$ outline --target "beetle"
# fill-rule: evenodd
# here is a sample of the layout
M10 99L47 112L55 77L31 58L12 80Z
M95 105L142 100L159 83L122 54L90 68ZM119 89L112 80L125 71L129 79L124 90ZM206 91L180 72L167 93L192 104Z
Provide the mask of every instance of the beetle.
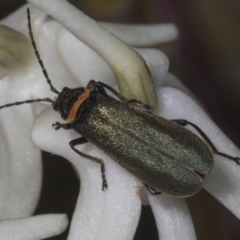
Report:
M102 190L106 190L108 186L105 174L104 160L84 153L78 150L75 146L90 142L99 148L124 168L142 181L151 194L165 193L177 197L188 197L197 193L202 187L204 175L209 174L214 164L213 154L219 155L234 161L240 165L240 158L227 155L218 151L204 132L195 124L183 119L168 120L156 115L151 112L151 107L136 99L128 100L115 90L103 82L90 81L85 88L83 87L72 89L66 87L60 92L54 88L38 52L32 31L30 13L29 9L27 9L29 33L33 48L46 80L50 87L51 91L58 95L55 101L49 98L29 100L7 104L0 107L0 109L7 107L29 103L45 101L51 103L54 110L59 112L61 116L68 123L61 123L57 122L52 125L56 130L62 128L66 130L73 129L82 136L69 142L70 147L79 155L89 160L100 164L102 177ZM201 138L184 127L189 125L196 129L202 138ZM110 91L115 97L110 96L106 91Z

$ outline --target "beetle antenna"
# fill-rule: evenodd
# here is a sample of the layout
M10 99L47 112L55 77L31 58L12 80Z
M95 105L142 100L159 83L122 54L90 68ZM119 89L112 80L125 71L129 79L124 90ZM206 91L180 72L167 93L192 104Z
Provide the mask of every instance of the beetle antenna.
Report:
M27 103L42 102L44 101L47 102L53 103L54 101L52 99L48 98L43 98L45 99L40 99L28 100L19 102L11 103L4 105L0 106L0 109L8 107L11 107L15 105L19 105Z
M29 34L34 51L40 65L42 69L42 71L47 81L47 82L50 86L51 91L57 94L59 94L59 93L54 87L51 82L51 81L48 76L48 74L44 66L43 61L42 61L39 53L37 49L36 43L34 39L33 33L32 32L31 21L30 12L29 8L27 8L27 12L28 24Z

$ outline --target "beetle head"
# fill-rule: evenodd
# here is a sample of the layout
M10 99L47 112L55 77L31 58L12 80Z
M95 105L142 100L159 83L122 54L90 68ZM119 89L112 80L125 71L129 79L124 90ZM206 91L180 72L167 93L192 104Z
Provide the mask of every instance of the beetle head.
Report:
M54 110L60 112L63 119L66 120L73 106L76 102L77 100L82 94L85 90L85 88L83 87L73 89L67 88L69 87L64 87L61 93L60 92L57 98L53 103L52 105Z

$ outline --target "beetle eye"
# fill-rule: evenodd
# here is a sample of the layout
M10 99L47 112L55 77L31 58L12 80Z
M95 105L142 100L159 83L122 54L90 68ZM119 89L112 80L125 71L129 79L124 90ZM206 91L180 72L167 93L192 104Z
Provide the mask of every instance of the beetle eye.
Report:
M69 88L67 87L65 87L61 90L64 91L69 90Z

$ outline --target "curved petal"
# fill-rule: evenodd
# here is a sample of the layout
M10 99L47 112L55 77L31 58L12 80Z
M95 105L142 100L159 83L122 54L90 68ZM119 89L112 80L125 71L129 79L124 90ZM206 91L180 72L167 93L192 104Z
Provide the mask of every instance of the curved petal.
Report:
M25 105L25 106L2 109L0 116L0 129L1 133L0 138L1 143L0 148L0 219L7 219L25 217L33 213L35 209L40 193L42 173L41 156L40 151L34 147L29 137L29 133L34 117L34 105ZM0 82L0 89L1 93L0 98L0 105L31 99L31 95L35 86L34 81L38 75L34 72L37 68L33 61L33 54L30 54L31 62L24 65L27 65L16 71L10 68L7 69L5 75ZM21 13L24 9L20 9L15 16L13 15L2 21L5 25L6 24L15 22L18 28L21 24ZM17 53L16 58L21 59L21 54Z
M119 24L100 22L100 24L114 34L123 41L130 45L135 46L148 46L168 42L175 40L178 36L178 31L177 27L173 24L168 23L166 24L154 24L144 25L132 24L134 25Z
M198 101L191 91L173 74L169 72L167 72L165 80L163 86L166 87L170 87L175 88L182 91L183 92L188 95L196 101Z
M28 7L33 6L30 4L25 4L14 12L9 15L3 19L1 20L1 24L2 24L14 29L23 33L23 31L28 38L29 34L28 36L27 18L26 13ZM33 22L38 26L43 24L44 21L45 23L47 16L47 14L37 8L33 8L31 12L32 23Z
M0 221L0 232L1 240L8 240L12 239L17 240L30 240L43 239L57 235L63 232L67 228L68 224L68 220L66 214L47 214L45 215L41 215L27 218L17 219L12 220Z
M166 75L168 71L169 65L169 60L165 54L161 51L156 49L144 48L135 48L136 51L142 56L146 63L149 69L153 80L156 87L158 87L162 86L162 85L165 80Z
M111 84L115 82L115 77L109 66L107 64L96 52L80 41L77 38L64 28L60 28L58 31L57 44L61 58L69 71L74 77L82 86L86 86L90 79L94 79L97 81L102 81Z
M132 239L134 235L138 222L140 213L141 203L139 195L139 189L142 184L134 177L119 166L100 151L89 144L81 145L77 147L80 151L104 159L106 167L106 176L108 183L108 189L104 193L101 189L102 182L100 169L99 165L82 158L69 148L69 141L79 137L77 133L71 130L66 131L62 130L56 131L51 127L52 123L56 121L61 121L59 114L55 112L51 109L47 109L38 116L32 129L32 139L35 145L39 148L62 156L68 159L75 167L81 178L81 189L74 215L69 236L69 240L81 239L88 240L92 239L105 240L120 239L118 240Z
M186 203L184 199L174 198L174 197L163 194L156 196L152 196L148 194L150 203L156 222L160 239L169 240L174 240L176 239L181 240L190 239L192 240L197 239L196 236L193 223L191 217L191 216Z
M39 150L34 147L29 137L29 131L33 121L34 116L33 115L32 106L28 105L22 108L10 108L2 110L0 116L0 142L1 140L0 149L0 219L5 219L29 216L35 209L40 192L41 182L41 155ZM2 93L9 93L0 95L0 104L3 104L20 100L26 99L26 95L24 91L20 94L16 94L22 87L22 82L7 76L0 81L0 89ZM21 136L20 138L16 136Z
M97 53L74 37L73 35L63 28L58 29L58 35L57 40L59 52L63 61L67 68L77 81L81 83L81 86L86 86L90 79L94 79L97 81L102 81L108 84L112 84L116 81L113 73L110 68L106 63ZM169 61L166 55L162 52L158 50L154 49L144 49L136 48L135 50L142 56L150 70L152 78L157 86L161 86L164 80L168 70L169 66Z

